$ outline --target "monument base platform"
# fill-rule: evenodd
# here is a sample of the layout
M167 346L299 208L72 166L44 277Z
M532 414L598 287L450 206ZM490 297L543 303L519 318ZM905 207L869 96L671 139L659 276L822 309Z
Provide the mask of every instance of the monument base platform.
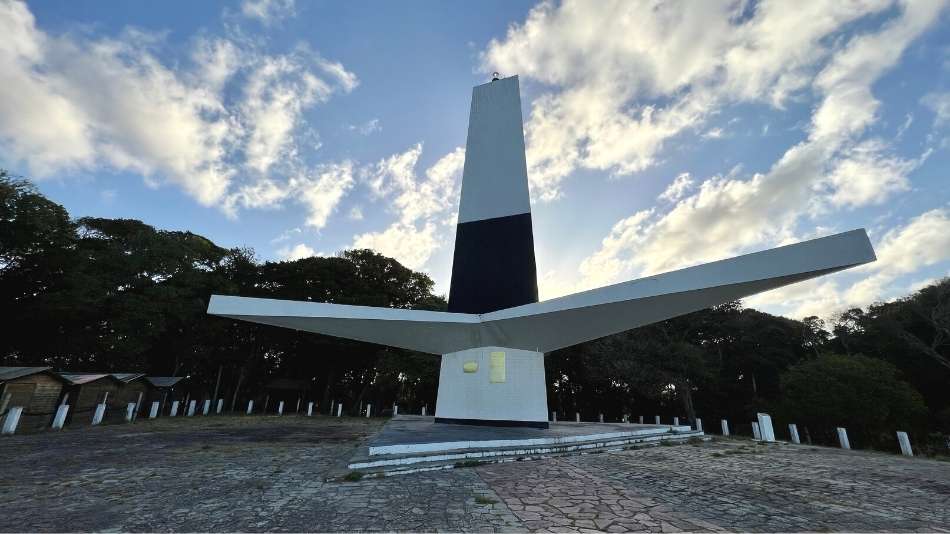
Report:
M361 446L347 464L345 471L331 474L331 478L341 477L351 471L385 476L423 471L468 467L484 463L519 461L569 454L579 454L657 445L665 441L681 442L694 438L704 439L704 433L687 426L655 425L622 423L552 422L547 429L520 427L475 426L464 424L436 423L434 417L401 415L393 418L373 437Z

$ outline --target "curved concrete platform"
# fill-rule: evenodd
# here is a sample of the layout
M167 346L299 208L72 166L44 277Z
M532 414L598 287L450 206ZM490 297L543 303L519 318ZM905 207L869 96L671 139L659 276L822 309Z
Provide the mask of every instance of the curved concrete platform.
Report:
M658 445L664 441L681 441L704 437L703 432L694 430L688 426L654 425L622 423L565 422L551 423L548 429L521 427L489 427L436 423L433 417L402 415L392 419L374 436L361 446L347 464L348 470L385 476L501 462L520 461L567 454L581 454L636 447Z

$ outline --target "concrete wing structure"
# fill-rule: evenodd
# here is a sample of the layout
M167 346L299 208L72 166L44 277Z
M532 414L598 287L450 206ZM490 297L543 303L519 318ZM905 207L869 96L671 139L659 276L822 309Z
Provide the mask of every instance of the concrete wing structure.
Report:
M207 313L236 319L369 342L440 355L485 346L505 347L538 352L548 352L801 281L869 262L876 258L864 230L848 232L613 285L550 300L482 314L452 313L213 295Z
M497 79L473 89L459 216L447 313L212 295L208 310L210 314L442 355L436 421L497 425L547 426L547 414L544 353L876 260L865 230L857 230L591 290L539 303L518 78Z
M385 345L434 354L443 354L471 344L478 336L478 315L320 303L212 295L207 313L225 317Z
M493 312L480 316L484 339L493 345L548 352L706 308L798 282L874 261L875 255L865 231L860 229L847 232L604 287L546 301Z

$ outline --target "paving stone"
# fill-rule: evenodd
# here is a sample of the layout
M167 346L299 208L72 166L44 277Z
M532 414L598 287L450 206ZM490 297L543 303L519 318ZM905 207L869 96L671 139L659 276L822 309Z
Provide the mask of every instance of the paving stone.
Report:
M381 421L363 418L223 417L198 421L181 418L8 437L0 441L5 461L0 462L0 531L248 531L284 531L691 532L738 531L763 532L848 531L950 532L950 464L921 458L803 446L748 446L738 440L561 457L347 482L324 482L328 473L351 457L355 446L379 430Z
M526 485L533 488L537 499L548 498L542 518L581 529L665 532L722 531L779 532L802 531L939 531L950 529L950 508L943 503L950 493L950 464L928 460L908 459L892 455L811 447L773 445L748 453L744 444L733 440L710 443L553 458L529 463L481 466L478 473L507 502ZM580 495L594 495L593 500L581 499Z

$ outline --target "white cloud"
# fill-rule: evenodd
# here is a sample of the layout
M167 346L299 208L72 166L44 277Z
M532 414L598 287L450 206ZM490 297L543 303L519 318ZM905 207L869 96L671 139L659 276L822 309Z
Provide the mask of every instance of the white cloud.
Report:
M935 122L938 126L950 122L950 92L936 92L925 95L920 102L933 111L935 115Z
M317 229L323 228L326 224L329 217L339 203L343 196L354 184L352 163L346 162L339 164L322 166L312 173L307 175L303 175L291 180L291 187L300 200L308 209L307 225Z
M376 163L374 167L364 170L365 179L373 195L377 198L381 198L395 191L400 192L413 189L415 182L415 166L422 152L422 144L418 143L404 152L395 154Z
M354 236L353 246L357 248L371 248L398 260L409 268L418 269L424 267L435 251L444 244L446 227L451 223L451 218L446 215L455 207L464 159L464 149L457 148L444 156L426 170L423 177L417 176L415 169L422 152L422 144L417 144L406 151L386 158L366 170L364 179L374 195L391 203L391 210L398 218L390 226L379 232L369 232Z
M241 5L241 14L248 18L257 20L263 24L268 25L272 24L284 18L295 16L295 4L294 0L244 0Z
M792 95L808 86L819 65L837 46L832 37L850 22L886 10L893 2L882 0L847 2L761 2L753 5L731 1L646 3L619 0L590 3L568 0L558 5L547 1L532 9L525 23L510 27L504 39L492 41L483 55L483 70L519 74L540 82L541 94L532 102L525 130L532 195L545 201L560 197L562 179L577 168L607 171L618 176L634 173L655 164L664 145L671 138L698 127L724 104L742 101L764 101L780 108ZM932 7L916 6L914 12L934 11ZM847 79L828 79L827 83L847 83Z
M114 38L78 34L50 35L37 28L33 15L22 1L0 2L0 29L5 37L0 45L0 68L5 76L0 88L0 152L11 163L28 167L33 176L41 179L60 171L108 169L131 171L143 175L150 186L174 183L204 206L219 206L232 216L237 208L276 208L286 201L292 192L302 192L314 224L325 219L327 201L339 197L328 183L311 178L324 168L306 163L299 153L295 137L302 124L302 112L338 92L350 91L359 81L339 63L329 61L300 45L291 54L267 55L245 39L196 38L187 63L163 62L156 53L163 45L161 36L131 29Z
M354 237L353 248L370 248L386 256L394 258L408 268L416 270L423 268L434 250L441 244L436 232L436 225L431 222L424 223L420 226L396 222L380 232L373 232L361 234Z
M278 250L278 255L285 260L292 261L315 256L324 256L326 255L319 252L303 243L300 243L292 247L285 247Z
M351 131L355 131L362 135L367 136L382 130L382 128L379 123L379 119L374 118L370 120L365 123L357 125L349 125L348 128Z
M921 288L928 281L919 281L908 286L895 287L895 282L901 277L922 269L950 261L950 212L946 209L934 209L917 216L907 223L886 233L875 245L877 261L856 269L863 278L851 284L844 284L845 278L856 273L844 273L796 284L751 297L745 301L747 305L781 310L784 314L797 318L816 315L827 319L844 310L854 307L862 307L877 301L890 299Z
M306 225L318 230L323 228L343 197L352 187L354 182L352 161L345 161L338 163L317 165L313 167L300 169L284 183L264 178L252 183L242 186L224 200L222 207L227 213L235 213L239 207L250 208L281 208L290 200L306 207L307 213Z
M694 182L688 172L685 172L678 175L670 185L659 195L659 199L667 202L674 203L684 196L692 189Z
M364 215L360 206L353 206L350 210L347 217L353 221L359 221L364 219Z
M293 236L301 234L303 230L299 227L296 227L286 230L276 237L269 241L274 244L290 240Z
M244 97L241 107L241 113L248 127L247 138L244 150L247 165L260 173L266 173L275 162L295 155L296 149L292 144L292 134L304 109L319 101L326 101L332 92L331 85L304 69L296 58L285 56L273 58L263 58L250 74L248 83L244 88Z
M719 139L724 137L724 131L720 128L716 127L709 130L704 133L703 137L707 139Z
M884 235L876 248L878 263L863 269L873 274L848 289L848 300L855 302L869 302L883 295L887 284L899 276L912 273L922 267L930 266L943 261L950 260L950 212L946 209L936 209L924 213L913 219L903 227L893 229Z
M908 174L918 166L918 162L884 155L886 145L880 139L873 139L861 143L851 148L848 157L840 160L827 178L826 183L832 193L827 200L833 205L840 207L854 207L872 204L880 204L894 193L909 190Z
M903 49L936 19L939 5L911 3L875 32L858 35L847 41L815 78L814 87L822 98L812 118L808 139L792 147L767 171L744 179L734 176L715 176L702 182L695 193L683 198L668 211L644 210L618 222L596 252L580 264L584 288L730 256L758 247L794 240L801 217L824 212L829 206L852 207L881 202L894 193L907 188L907 175L918 163L886 155L887 145L877 140L855 141L875 119L878 102L869 91L874 81L898 60Z

